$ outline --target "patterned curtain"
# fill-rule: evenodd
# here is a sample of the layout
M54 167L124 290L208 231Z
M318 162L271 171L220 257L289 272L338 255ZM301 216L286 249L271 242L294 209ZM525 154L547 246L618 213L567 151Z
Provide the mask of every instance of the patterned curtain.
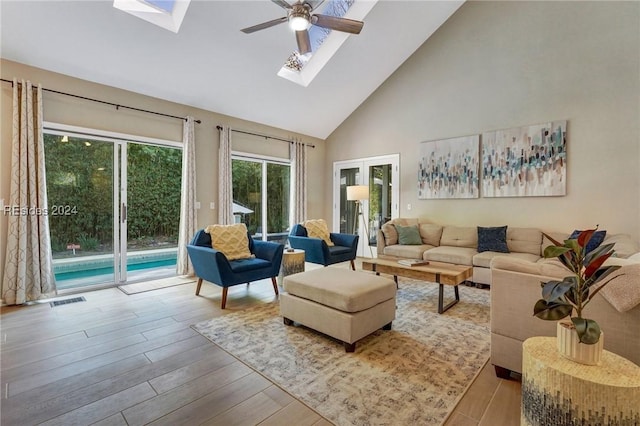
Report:
M218 175L219 179L218 200L218 223L224 225L234 223L233 211L232 178L231 143L231 129L227 126L222 126L220 130L219 145L219 164Z
M196 233L197 220L196 199L195 139L194 130L194 118L189 116L186 119L183 126L183 142L182 167L180 221L177 262L177 268L176 270L178 275L193 275L194 271L189 259L186 246Z
M295 139L290 145L290 157L293 169L293 174L292 194L291 198L292 202L292 216L290 222L293 225L301 222L307 219L306 215L307 199L307 147L305 143L300 140Z
M44 146L42 124L42 88L38 84L35 98L32 84L23 80L19 83L13 79L13 128L11 182L11 192L8 205L13 209L8 217L8 229L5 265L2 286L2 295L6 304L12 305L54 296L56 289L52 258L48 217L45 213L47 205Z

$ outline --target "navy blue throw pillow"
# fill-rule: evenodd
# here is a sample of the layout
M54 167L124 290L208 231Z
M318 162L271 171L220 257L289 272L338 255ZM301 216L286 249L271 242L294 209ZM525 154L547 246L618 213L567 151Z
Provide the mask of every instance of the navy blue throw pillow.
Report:
M478 233L478 244L477 251L480 252L491 251L495 252L508 253L510 252L508 248L506 238L507 226L503 226L501 227L477 227Z
M606 233L606 229L601 231L597 231L593 234L586 247L586 253L588 253L600 246L604 240ZM582 231L580 230L574 230L574 232L570 235L569 239L577 239L579 235Z

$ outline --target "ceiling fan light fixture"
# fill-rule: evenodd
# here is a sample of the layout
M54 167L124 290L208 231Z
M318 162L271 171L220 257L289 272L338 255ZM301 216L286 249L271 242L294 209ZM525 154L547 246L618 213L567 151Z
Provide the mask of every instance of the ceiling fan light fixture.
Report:
M289 19L289 25L292 30L296 31L300 31L307 30L311 24L307 16L303 14L299 15L295 15L292 13Z

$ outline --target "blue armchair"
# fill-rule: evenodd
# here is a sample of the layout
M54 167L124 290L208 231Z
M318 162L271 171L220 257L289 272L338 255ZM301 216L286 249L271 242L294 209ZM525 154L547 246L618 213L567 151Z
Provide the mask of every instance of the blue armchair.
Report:
M325 241L320 238L314 238L308 237L305 227L300 224L296 224L292 228L289 235L289 243L292 248L305 250L305 261L326 266L341 262L350 261L351 267L355 272L355 267L354 260L356 256L358 241L358 235L335 233L330 233L330 239L336 245L332 246L328 246Z
M198 279L196 291L196 295L199 295L203 279L223 288L221 308L225 310L228 287L244 283L248 283L267 278L271 278L275 294L278 295L278 289L276 280L281 264L283 253L284 245L272 242L254 240L249 236L249 248L255 258L229 261L223 253L212 248L211 236L202 229L198 231L192 240L186 247Z

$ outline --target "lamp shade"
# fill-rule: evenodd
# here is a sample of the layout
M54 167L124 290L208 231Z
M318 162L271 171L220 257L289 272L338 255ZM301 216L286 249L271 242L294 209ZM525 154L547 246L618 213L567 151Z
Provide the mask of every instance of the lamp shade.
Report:
M353 201L356 200L369 200L369 187L366 185L354 185L352 186L347 186L347 200Z

